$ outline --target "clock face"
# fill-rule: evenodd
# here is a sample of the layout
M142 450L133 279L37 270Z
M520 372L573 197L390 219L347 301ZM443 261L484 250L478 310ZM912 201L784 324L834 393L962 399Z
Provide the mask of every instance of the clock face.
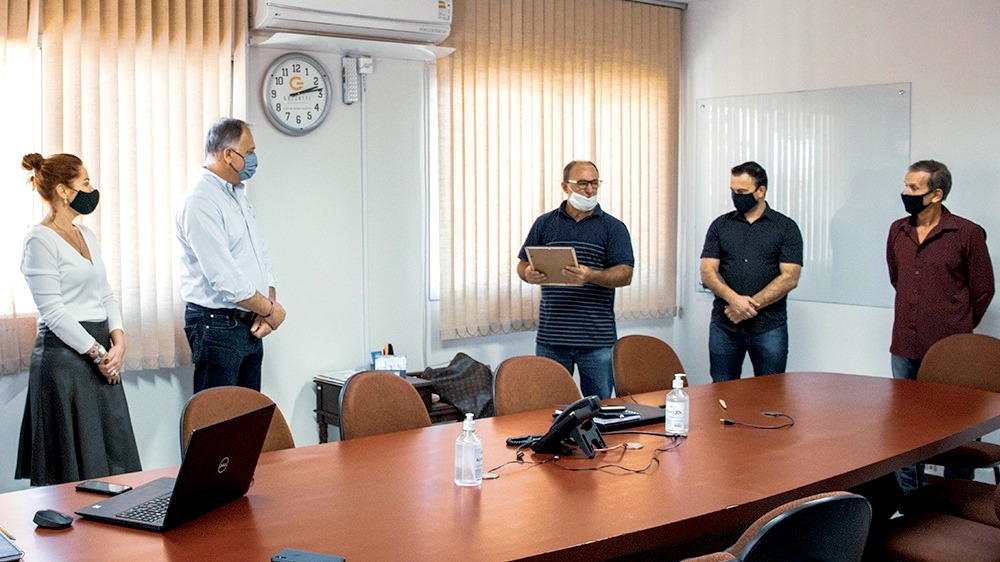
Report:
M263 85L263 101L267 117L281 131L291 135L304 135L319 126L329 113L331 97L330 79L321 64L313 58L299 53L291 53L278 58L268 69Z

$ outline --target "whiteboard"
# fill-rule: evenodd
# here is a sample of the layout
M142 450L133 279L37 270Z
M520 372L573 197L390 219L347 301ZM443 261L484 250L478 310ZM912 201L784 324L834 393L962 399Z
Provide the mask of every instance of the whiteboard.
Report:
M702 99L697 101L696 164L696 232L702 243L709 224L718 216L733 209L729 186L731 167L749 160L757 161L768 173L767 203L773 208L795 220L803 233L804 261L799 286L789 294L789 299L892 308L894 292L888 280L884 248L890 223L904 214L899 196L910 159L910 82L807 91Z

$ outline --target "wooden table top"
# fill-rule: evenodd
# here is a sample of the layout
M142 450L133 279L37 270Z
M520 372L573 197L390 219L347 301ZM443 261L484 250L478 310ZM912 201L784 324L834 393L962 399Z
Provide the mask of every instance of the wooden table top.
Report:
M604 453L592 460L563 457L558 465L511 464L499 470L500 477L477 488L461 488L453 484L453 450L460 426L455 424L262 454L249 495L166 533L151 533L79 519L65 531L37 530L31 520L36 509L51 508L68 513L98 500L99 496L76 492L71 484L0 494L0 525L14 534L28 561L143 560L265 560L284 547L341 555L351 562L371 560L601 560L687 541L736 522L748 521L783 502L813 493L852 487L1000 428L1000 394L927 383L828 373L792 373L691 387L691 433L676 450L658 454L659 464L645 474L627 474L617 470L577 472L560 469L618 463L634 468L646 467L655 448L671 441L658 436L605 436L609 446L627 441L642 442L644 449ZM477 432L484 442L484 471L514 459L514 452L503 444L508 436L543 433L551 422L551 410L477 420ZM763 430L719 424L720 417L768 425L781 419L760 416L761 411L781 411L795 418L794 428ZM106 478L135 486L160 476L176 474L176 467ZM637 402L662 405L664 392L635 396ZM524 459L544 460L550 456L527 454ZM641 429L663 432L662 424Z

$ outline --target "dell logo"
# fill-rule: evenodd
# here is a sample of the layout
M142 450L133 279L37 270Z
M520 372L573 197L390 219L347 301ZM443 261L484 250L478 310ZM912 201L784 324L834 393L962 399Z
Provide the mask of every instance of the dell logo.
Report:
M229 457L224 457L220 462L218 466L218 473L223 473L228 467L230 462Z

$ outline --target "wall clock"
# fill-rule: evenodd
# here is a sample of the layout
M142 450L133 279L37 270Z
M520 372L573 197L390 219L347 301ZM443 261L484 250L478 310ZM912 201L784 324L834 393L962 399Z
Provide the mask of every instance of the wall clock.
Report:
M331 84L329 76L321 63L312 57L301 53L289 53L278 58L271 64L264 77L262 93L265 113L271 123L284 133L296 136L305 135L318 127L328 115L331 104Z

